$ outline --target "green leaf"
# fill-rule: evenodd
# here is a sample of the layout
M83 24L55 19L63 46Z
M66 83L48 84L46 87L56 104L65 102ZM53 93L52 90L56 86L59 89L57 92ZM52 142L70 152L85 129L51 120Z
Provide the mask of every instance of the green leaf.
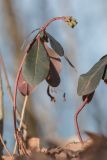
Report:
M78 95L83 96L83 95L87 95L93 92L94 92L100 81L101 80L104 73L105 66L107 63L107 56L105 56L105 57L99 60L89 71L85 74L80 75L78 83L78 86L77 91Z
M31 48L27 54L25 61L23 65L22 71L24 79L26 80L28 84L33 85L37 85L47 77L49 70L50 61L46 51L44 47L40 42L39 46L37 41L36 41Z
M64 52L63 48L59 42L55 39L48 33L46 32L47 35L50 41L50 44L51 46L58 55L63 56L64 56Z

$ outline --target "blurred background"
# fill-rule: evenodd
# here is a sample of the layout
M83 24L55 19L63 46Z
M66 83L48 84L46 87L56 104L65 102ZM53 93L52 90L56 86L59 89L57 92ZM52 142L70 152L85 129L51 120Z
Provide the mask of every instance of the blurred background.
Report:
M76 18L79 24L73 29L69 28L67 25L60 21L51 24L48 28L48 32L52 34L62 45L66 54L71 62L77 67L78 73L67 64L62 57L63 69L61 75L61 83L59 87L55 89L56 93L56 103L52 103L47 95L46 91L47 85L45 81L40 84L32 94L29 98L26 111L25 120L28 126L29 136L38 136L42 139L49 137L69 139L76 134L74 123L74 115L77 109L82 102L81 97L77 96L77 87L79 75L88 71L101 57L107 53L107 1L105 0L63 0L24 0L20 1L14 0L0 0L0 51L4 58L5 63L8 74L8 76L12 91L13 93L15 80L18 69L19 64L24 54L22 50L20 49L25 37L29 34L28 33L44 24L48 19L59 16L72 16ZM107 118L106 114L107 108L107 87L102 81L97 89L93 99L91 103L83 110L79 116L79 125L82 134L85 131L90 131L100 133L107 135ZM4 125L3 138L7 141L7 145L12 152L13 148L14 142L13 137L14 132L13 123L13 119L12 106L9 99L4 79L3 81L4 103ZM17 103L21 110L23 102L23 97L18 92L18 98ZM62 96L65 91L66 95L66 101L64 101ZM35 33L31 36L33 36L37 33Z

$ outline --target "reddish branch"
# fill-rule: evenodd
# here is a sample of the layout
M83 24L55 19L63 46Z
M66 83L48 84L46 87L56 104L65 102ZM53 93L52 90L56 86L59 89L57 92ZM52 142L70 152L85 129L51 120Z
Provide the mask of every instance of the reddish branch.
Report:
M86 97L82 104L80 105L76 113L75 112L74 120L76 128L77 134L79 139L82 144L84 143L81 136L79 127L78 122L78 116L79 114L88 102L88 98Z

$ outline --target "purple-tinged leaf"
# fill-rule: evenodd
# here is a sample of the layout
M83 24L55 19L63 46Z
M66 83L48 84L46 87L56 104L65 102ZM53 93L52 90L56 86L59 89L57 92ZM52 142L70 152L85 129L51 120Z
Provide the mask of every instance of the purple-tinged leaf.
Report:
M18 82L18 89L23 96L30 95L34 88L35 87L30 86L24 79L21 71Z

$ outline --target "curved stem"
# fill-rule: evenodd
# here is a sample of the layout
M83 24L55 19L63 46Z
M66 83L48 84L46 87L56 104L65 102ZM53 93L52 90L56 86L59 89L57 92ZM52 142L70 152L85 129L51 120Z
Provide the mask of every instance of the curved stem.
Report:
M0 60L1 66L3 71L6 84L7 91L12 104L13 106L13 97L11 89L8 78L5 65L4 60L2 56L2 54L0 54ZM18 109L17 108L16 112L20 120L20 113ZM25 126L25 124L22 125Z
M79 139L82 144L84 143L81 136L79 127L78 122L78 116L79 114L88 102L88 98L86 97L82 104L80 106L75 114L74 118L74 122L76 127L77 134Z
M36 34L39 35L40 33L40 32L44 31L50 24L51 23L57 20L64 20L65 18L65 16L61 16L63 17L57 17L53 18L48 21L40 28L35 29L31 32L28 34L23 43L21 47L21 49L22 49L25 43L27 38L33 33L38 30L40 31ZM34 42L36 37L38 36L36 36L31 43L32 46L32 42Z
M57 17L53 18L48 21L41 27L40 26L40 30L39 31L30 44L27 50L27 52L28 52L36 40L37 39L41 38L40 37L40 33L43 31L45 31L48 26L53 22L57 20L64 20L64 22L67 17L65 16L61 16L63 17Z
M9 157L13 158L7 147L4 142L4 141L0 133L0 140L6 152Z
M40 31L42 31L46 29L50 24L51 23L57 20L64 20L65 18L65 16L61 16L63 17L57 17L53 18L46 22L47 23L43 25L40 29Z

